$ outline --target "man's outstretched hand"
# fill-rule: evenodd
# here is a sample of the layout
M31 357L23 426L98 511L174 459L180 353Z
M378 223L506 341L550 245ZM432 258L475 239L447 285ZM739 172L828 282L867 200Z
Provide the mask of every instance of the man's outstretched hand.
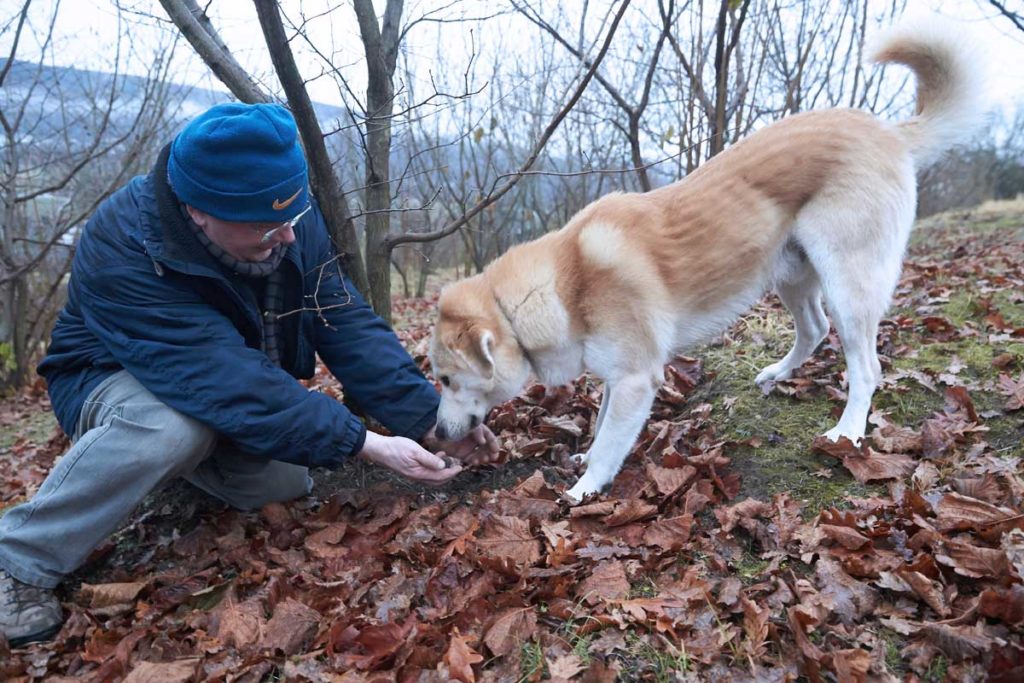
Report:
M431 484L441 484L451 479L462 470L461 462L454 462L448 467L444 458L427 450L414 441L403 437L387 437L368 431L364 445L358 456L375 464L383 466L410 479Z
M461 439L453 441L442 441L435 436L435 427L431 429L422 439L423 445L441 456L447 456L456 460L465 465L471 465L492 464L500 461L499 444L494 434L486 425L480 424Z

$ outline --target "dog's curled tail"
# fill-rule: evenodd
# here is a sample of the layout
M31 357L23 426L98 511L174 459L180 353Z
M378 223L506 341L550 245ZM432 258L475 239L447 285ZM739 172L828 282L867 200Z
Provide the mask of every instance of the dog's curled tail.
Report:
M986 109L985 98L984 59L980 49L961 28L937 17L926 20L894 27L879 37L869 53L871 60L880 63L899 63L909 67L915 74L917 81L917 114L897 127L910 144L916 165L919 169L937 159L945 150L969 138L983 122Z

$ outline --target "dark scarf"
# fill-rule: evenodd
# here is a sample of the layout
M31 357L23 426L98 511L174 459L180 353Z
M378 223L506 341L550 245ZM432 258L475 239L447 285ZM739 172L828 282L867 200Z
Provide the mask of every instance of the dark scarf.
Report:
M279 315L283 308L283 274L278 268L284 256L285 246L279 244L265 261L253 263L237 261L212 242L190 218L184 206L173 193L167 178L167 163L170 147L168 143L159 155L152 175L156 192L157 206L161 221L164 242L172 257L187 260L203 259L204 255L212 257L223 266L243 276L267 279L263 299L261 348L276 365L280 365L280 330ZM190 234L196 239L190 241Z
M275 365L280 365L279 329L280 325L278 317L283 307L283 274L278 268L284 256L285 247L282 243L274 247L269 257L261 262L247 262L236 259L219 246L212 242L202 229L190 217L184 204L180 204L180 210L184 219L197 239L221 264L237 274L251 278L267 278L262 309L262 349Z

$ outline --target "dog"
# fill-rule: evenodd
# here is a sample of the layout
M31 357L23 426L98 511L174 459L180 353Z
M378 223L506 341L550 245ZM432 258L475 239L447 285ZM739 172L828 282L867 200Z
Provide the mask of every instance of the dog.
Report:
M562 229L513 248L474 277L451 284L442 291L429 353L434 375L442 384L436 431L440 438L458 438L484 420L490 408L519 394L531 375L546 385L564 384L588 370L605 382L593 442L582 461L587 470L565 494L574 503L610 484L640 434L670 358L716 336L772 287L795 318L795 341L786 356L760 371L756 384L786 379L810 357L830 329L822 304L826 305L844 349L849 389L847 405L828 438L862 440L873 394L883 375L876 351L876 331L897 283L916 210L916 171L969 134L984 120L977 59L951 27L935 23L891 29L874 50L874 62L908 65L917 78L917 115L893 125L857 109L834 109L794 114L748 136L677 182L646 193L611 193L582 208Z

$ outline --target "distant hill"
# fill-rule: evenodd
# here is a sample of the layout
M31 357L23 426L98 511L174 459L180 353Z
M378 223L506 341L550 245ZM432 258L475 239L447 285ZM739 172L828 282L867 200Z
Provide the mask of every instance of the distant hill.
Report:
M103 102L109 95L111 87L116 86L120 96L110 125L116 130L128 126L136 113L135 105L144 97L150 84L145 77L119 74L68 67L48 66L14 59L0 92L0 103L6 112L13 112L29 98L20 130L30 133L32 139L42 144L52 136L87 137L98 123L92 115L94 101ZM229 92L175 83L168 86L167 107L171 125L185 121L215 104L233 100ZM325 123L344 115L344 108L322 103L313 103L318 119ZM0 69L5 68L8 59L0 57Z

